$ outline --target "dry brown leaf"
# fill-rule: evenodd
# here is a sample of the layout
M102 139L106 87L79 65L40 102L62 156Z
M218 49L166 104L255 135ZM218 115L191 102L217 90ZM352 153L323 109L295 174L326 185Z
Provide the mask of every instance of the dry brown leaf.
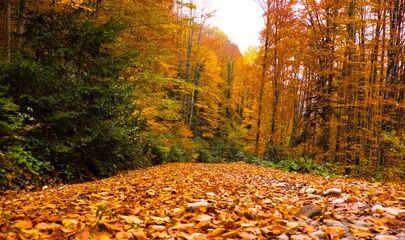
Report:
M146 240L148 239L146 233L144 232L133 232L132 235L138 240Z
M212 165L179 163L160 166L145 170L131 172L106 180L76 185L66 185L61 188L37 192L20 194L16 192L0 196L0 203L4 208L4 215L0 215L0 239L92 239L96 240L105 239L205 239L209 238L220 239L263 239L293 236L297 239L306 239L316 231L319 236L324 234L327 239L339 239L352 235L357 238L372 238L378 232L383 240L382 236L398 237L403 222L400 215L388 214L382 211L371 212L369 216L365 215L373 206L380 205L386 209L400 209L403 202L399 200L405 191L404 187L397 184L387 186L354 180L338 179L327 179L309 175L293 174L241 164L220 164ZM302 205L307 207L311 203L324 211L323 216L314 221L294 217ZM309 188L326 190L334 187L341 189L343 193L341 197L348 200L338 205L330 204L337 198L330 196L323 196L322 191L306 192ZM194 211L186 212L188 203L202 202L206 198L211 209L198 208ZM373 202L382 198L384 202ZM344 230L350 228L350 233Z
M352 226L351 229L352 234L356 237L364 237L362 238L371 237L375 235L371 233L369 229L369 228L364 227Z

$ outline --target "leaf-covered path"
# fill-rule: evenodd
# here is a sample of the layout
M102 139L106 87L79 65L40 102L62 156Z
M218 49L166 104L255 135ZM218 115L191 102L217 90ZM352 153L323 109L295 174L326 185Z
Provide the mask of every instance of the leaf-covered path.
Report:
M11 192L0 197L0 239L180 239L318 239L405 239L404 186L391 184L386 185L353 180L333 179L290 173L242 164L220 164L216 165L184 163L177 163L126 173L112 178L83 184L67 185L31 193Z

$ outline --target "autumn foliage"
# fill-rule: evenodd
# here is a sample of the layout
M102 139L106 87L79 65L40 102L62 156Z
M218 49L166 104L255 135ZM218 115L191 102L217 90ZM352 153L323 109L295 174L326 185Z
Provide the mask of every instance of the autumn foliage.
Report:
M403 178L405 149L404 72L404 3L398 0L368 1L257 0L263 11L264 28L261 33L261 45L242 54L221 30L210 25L210 18L216 13L207 11L193 1L153 0L149 1L135 0L9 0L0 2L0 144L0 183L8 189L32 184L40 185L50 181L80 181L109 176L119 171L169 162L188 161L212 162L241 161L305 172L316 169L326 174L349 175L377 180Z
M354 180L330 179L308 175L295 174L243 164L207 164L177 163L153 167L148 169L119 175L110 179L81 184L63 186L30 193L19 193L11 192L5 196L0 196L0 238L19 239L169 239L316 239L375 239L400 239L404 236L402 231L404 210L400 209L403 199L404 185L395 184L385 185Z

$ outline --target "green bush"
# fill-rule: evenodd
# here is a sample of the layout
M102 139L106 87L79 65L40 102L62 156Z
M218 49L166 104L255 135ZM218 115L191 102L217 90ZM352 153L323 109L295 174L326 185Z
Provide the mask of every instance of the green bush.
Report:
M26 12L28 21L21 37L21 48L11 64L0 64L0 84L4 97L0 94L0 139L5 139L15 135L13 128L22 128L26 126L36 126L24 135L25 140L19 142L19 147L10 152L0 149L3 154L7 153L9 161L16 160L19 166L24 166L32 172L37 173L49 163L54 169L53 174L64 181L83 180L108 176L120 170L125 170L147 165L148 161L145 157L145 142L141 134L146 124L142 119L132 116L135 109L133 98L134 87L130 82L120 78L120 71L126 66L128 57L115 55L108 46L114 42L122 28L120 24L109 22L98 24L81 19L82 10L73 10L69 12ZM16 121L17 116L23 116L23 120ZM5 99L11 103L2 103ZM17 115L16 109L20 109ZM5 108L6 113L1 108Z
M326 164L318 164L313 160L309 158L303 157L291 157L286 159L285 159L275 164L276 168L291 172L309 173L314 174L325 176L329 176L333 174L332 173L330 166Z
M270 161L276 163L277 163L286 157L286 155L281 147L280 147L269 142L266 147L266 148L263 159L266 161Z
M14 188L24 185L31 179L37 177L45 171L51 169L48 162L42 162L35 158L26 146L27 144L25 137L27 130L25 131L24 120L32 119L30 115L19 112L19 106L13 102L12 98L7 97L6 94L9 88L2 84L0 87L0 187Z
M149 150L151 155L150 157L152 164L156 165L165 163L167 160L167 156L170 150L171 149L167 147L163 147L153 143L152 143L148 146L150 146L150 150Z
M192 154L190 150L185 149L185 148L175 144L171 146L169 151L167 155L167 161L165 162L182 162L189 161L191 160L191 156Z
M198 162L205 163L219 163L222 161L220 156L216 155L213 155L211 151L205 148L201 148L199 149L198 150Z
M174 144L170 146L162 146L160 145L162 144L157 141L150 141L149 144L149 148L151 163L155 165L173 162L180 162L191 161L192 151L181 146L177 144Z

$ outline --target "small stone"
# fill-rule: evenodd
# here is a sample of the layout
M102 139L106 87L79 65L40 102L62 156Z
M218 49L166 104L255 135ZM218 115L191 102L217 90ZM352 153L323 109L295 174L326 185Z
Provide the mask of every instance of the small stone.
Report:
M311 238L316 239L324 239L325 237L325 233L323 231L319 230L318 231L312 232L310 235Z
M358 202L354 203L354 206L357 208L364 208L368 205L366 203L362 202Z
M378 235L374 237L376 238L374 239L379 240L400 240L398 237L390 235Z
M295 216L298 217L300 217L313 218L313 217L322 215L322 211L318 206L311 204L304 206L297 212Z
M368 227L372 225L372 224L362 221L358 220L353 220L352 223L357 226L364 227Z
M352 236L348 236L341 239L342 240L354 240L356 239Z
M378 204L379 205L374 205L372 208L372 212L383 211L384 207L383 206Z
M399 232L401 233L397 234L397 236L400 240L405 239L405 232Z
M402 214L404 214L405 212L405 210L401 209L393 208L384 208L384 211L388 213L396 216Z
M338 198L340 199L336 199L332 201L332 204L342 204L346 202L346 200L342 198Z
M335 227L339 227L342 228L347 229L346 225L339 221L330 219L326 219L322 221L329 226Z
M318 190L314 188L307 188L305 191L305 193L312 194L316 193Z
M285 187L287 184L284 182L280 182L276 184L275 185L275 186L280 187Z
M330 195L340 195L342 193L341 189L337 188L330 188L326 190L325 189L324 194L325 196Z
M377 204L372 207L372 211L375 212L385 212L396 216L401 214L405 213L405 210L394 208L390 208L384 207L381 205Z
M203 200L200 200L202 201L192 203L188 203L187 208L188 211L194 211L201 207L206 207L207 209L211 207L211 206L207 201Z
M281 240L289 240L289 237L285 234L281 234L283 235L279 235L276 239Z
M206 195L210 197L215 197L216 196L215 193L211 192L207 192Z
M290 238L290 240L312 240L309 236L303 235L291 235Z

